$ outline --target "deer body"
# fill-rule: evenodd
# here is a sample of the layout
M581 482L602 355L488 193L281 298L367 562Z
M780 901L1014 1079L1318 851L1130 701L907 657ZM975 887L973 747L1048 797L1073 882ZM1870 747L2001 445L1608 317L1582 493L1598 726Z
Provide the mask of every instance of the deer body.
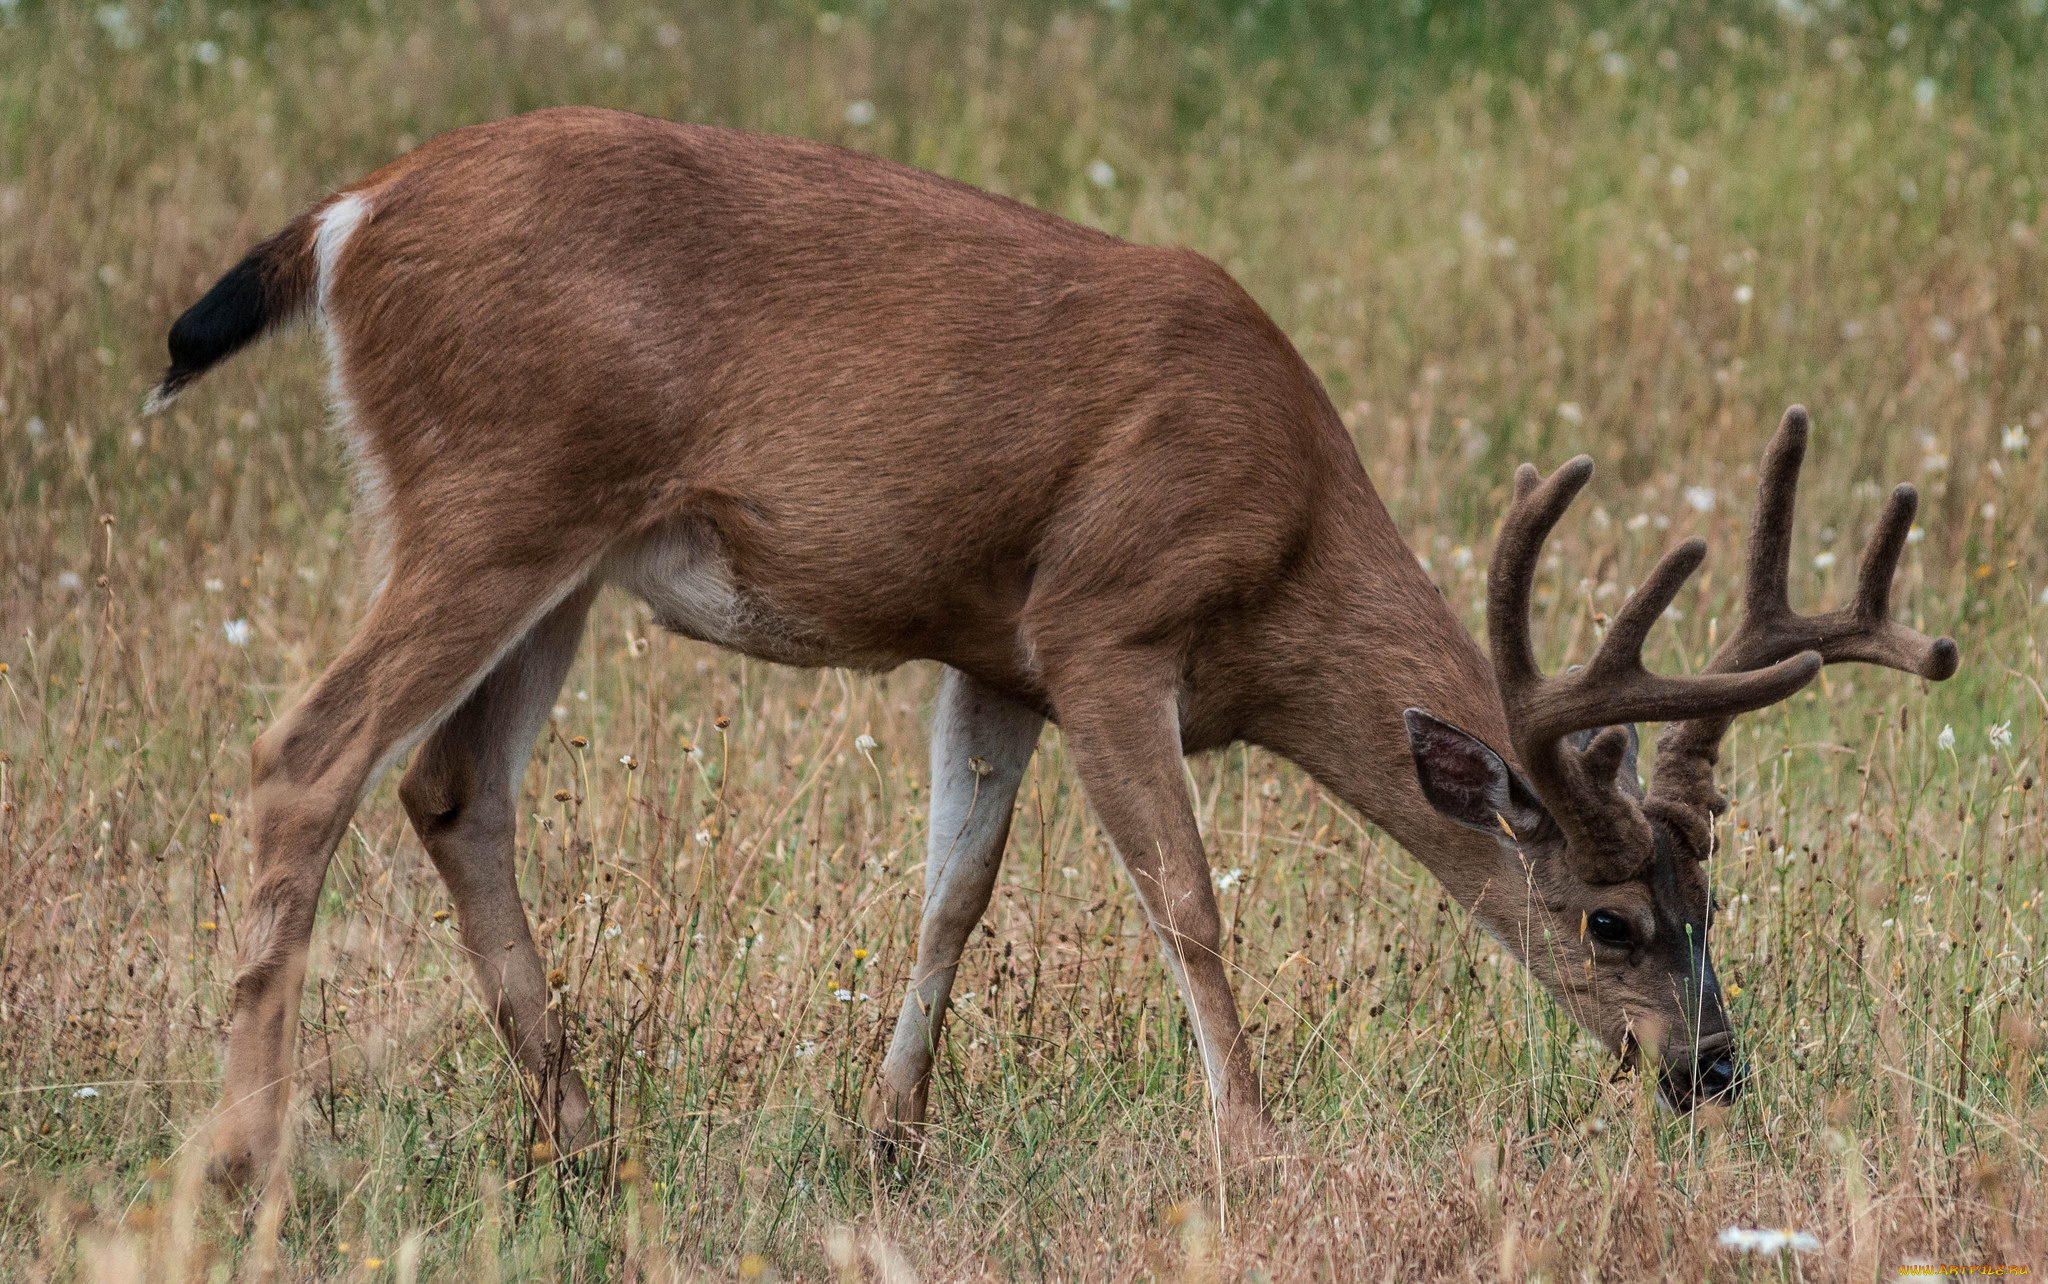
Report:
M1183 993L1226 1133L1256 1142L1267 1126L1219 949L1221 927L1180 758L1242 739L1281 752L1406 846L1577 1010L1617 1001L1577 951L1531 951L1532 930L1582 919L1571 883L1444 801L1515 741L1495 673L1401 541L1319 383L1270 320L1222 270L1190 253L1138 248L958 183L814 143L568 108L447 133L316 207L257 250L179 321L156 404L264 330L310 311L326 335L334 389L389 577L358 634L300 704L257 739L253 764L256 879L236 986L217 1172L234 1181L259 1175L278 1147L314 905L334 843L380 768L419 744L400 796L451 892L484 995L569 1149L593 1138L586 1094L567 1057L512 875L514 798L599 586L610 581L646 600L667 628L776 662L884 669L919 658L946 666L934 730L928 894L912 983L871 1110L884 1139L916 1129L954 967L995 883L1014 795L1046 719L1058 721L1082 785L1118 850ZM1726 1033L1691 955L1692 1043ZM1442 721L1440 763L1405 714L1420 708Z

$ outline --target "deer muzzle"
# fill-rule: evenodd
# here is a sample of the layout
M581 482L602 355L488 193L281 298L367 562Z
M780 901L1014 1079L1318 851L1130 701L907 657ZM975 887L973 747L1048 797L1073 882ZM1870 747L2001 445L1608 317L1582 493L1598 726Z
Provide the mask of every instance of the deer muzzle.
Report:
M1739 1094L1749 1078L1748 1066L1739 1061L1732 1035L1722 1035L1690 1047L1672 1050L1680 1054L1667 1060L1659 1081L1660 1094L1675 1111L1688 1112L1707 1105L1730 1105Z

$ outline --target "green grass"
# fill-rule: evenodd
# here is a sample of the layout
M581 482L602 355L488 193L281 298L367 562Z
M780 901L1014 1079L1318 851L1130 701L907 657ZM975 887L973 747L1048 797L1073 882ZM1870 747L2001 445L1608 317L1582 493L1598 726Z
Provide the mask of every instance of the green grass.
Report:
M1795 553L1795 602L1839 602L1884 491L1906 478L1924 494L1896 597L1918 626L1957 637L1964 668L1946 685L1847 668L1730 737L1716 955L1758 1080L1734 1111L1686 1120L1655 1112L1409 858L1269 755L1235 750L1190 763L1231 929L1239 996L1295 1159L1280 1176L1216 1185L1189 1031L1052 731L1022 796L1002 889L968 957L934 1096L936 1146L916 1172L872 1171L851 1127L910 964L924 837L923 666L880 678L778 670L659 634L629 600L606 596L525 787L524 892L615 1144L598 1171L565 1177L543 1161L438 911L447 903L386 782L365 805L333 865L305 1003L294 1198L275 1237L282 1278L419 1276L887 1278L897 1252L924 1278L1892 1278L1906 1261L2048 1265L2044 977L2043 695L2048 139L2043 15L2024 4L1747 7L1261 4L724 6L48 6L0 9L0 1094L0 1277L256 1277L267 1239L196 1188L187 1140L211 1104L249 850L247 745L337 651L370 595L313 340L292 337L230 364L159 421L134 417L171 319L249 246L311 200L445 128L550 103L586 102L827 138L939 170L1140 241L1196 247L1243 280L1325 379L1399 525L1470 624L1513 464L1590 451L1602 469L1544 569L1539 636L1554 662L1586 656L1593 622L1677 538L1705 535L1713 557L1649 659L1691 670L1731 624L1755 456L1786 402L1810 404L1816 431ZM1825 1243L1794 1266L1716 1248L1725 1225L1801 1226Z

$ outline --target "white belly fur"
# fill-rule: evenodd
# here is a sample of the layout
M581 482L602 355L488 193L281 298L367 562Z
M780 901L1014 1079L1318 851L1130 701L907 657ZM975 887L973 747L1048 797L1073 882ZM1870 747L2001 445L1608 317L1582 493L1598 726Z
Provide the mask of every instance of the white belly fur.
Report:
M737 582L714 529L706 523L686 521L657 531L633 547L616 552L605 564L604 578L647 602L660 626L683 635L771 661L802 666L845 664L850 660L801 622L777 617Z

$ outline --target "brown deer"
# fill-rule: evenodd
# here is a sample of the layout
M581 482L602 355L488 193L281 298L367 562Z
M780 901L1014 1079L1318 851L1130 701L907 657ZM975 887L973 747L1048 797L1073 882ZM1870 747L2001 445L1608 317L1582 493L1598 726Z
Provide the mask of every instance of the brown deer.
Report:
M1639 663L1643 639L1704 553L1695 539L1670 552L1619 613L1587 667L1548 679L1535 666L1526 612L1541 545L1592 469L1581 457L1544 480L1524 465L1489 575L1490 664L1402 542L1320 384L1277 327L1225 272L1194 253L1138 247L968 186L816 142L564 108L449 132L313 207L249 255L176 322L153 410L222 358L292 318L315 319L388 578L355 637L299 704L256 739L252 756L255 876L235 988L214 1171L231 1183L265 1171L286 1116L309 934L329 857L370 782L415 744L400 798L453 896L483 994L565 1152L596 1138L588 1096L569 1059L513 876L514 796L601 584L625 587L674 631L780 663L884 669L921 658L945 666L934 723L927 891L912 980L869 1110L884 1148L917 1134L955 967L992 894L1018 783L1050 719L1133 884L1188 1009L1223 1135L1257 1149L1271 1136L1219 945L1220 923L1182 757L1244 740L1283 755L1407 848L1610 1049L1654 1048L1675 1106L1733 1093L1740 1075L1706 946L1717 746L1731 716L1787 698L1830 660L1863 660L1939 679L1955 670L1956 649L1891 621L1888 588L1916 500L1902 485L1878 525L1852 609L1800 618L1786 604L1786 557L1806 416L1789 410L1766 458L1740 630L1697 677L1655 677ZM1635 720L1670 722L1649 796L1635 775Z

